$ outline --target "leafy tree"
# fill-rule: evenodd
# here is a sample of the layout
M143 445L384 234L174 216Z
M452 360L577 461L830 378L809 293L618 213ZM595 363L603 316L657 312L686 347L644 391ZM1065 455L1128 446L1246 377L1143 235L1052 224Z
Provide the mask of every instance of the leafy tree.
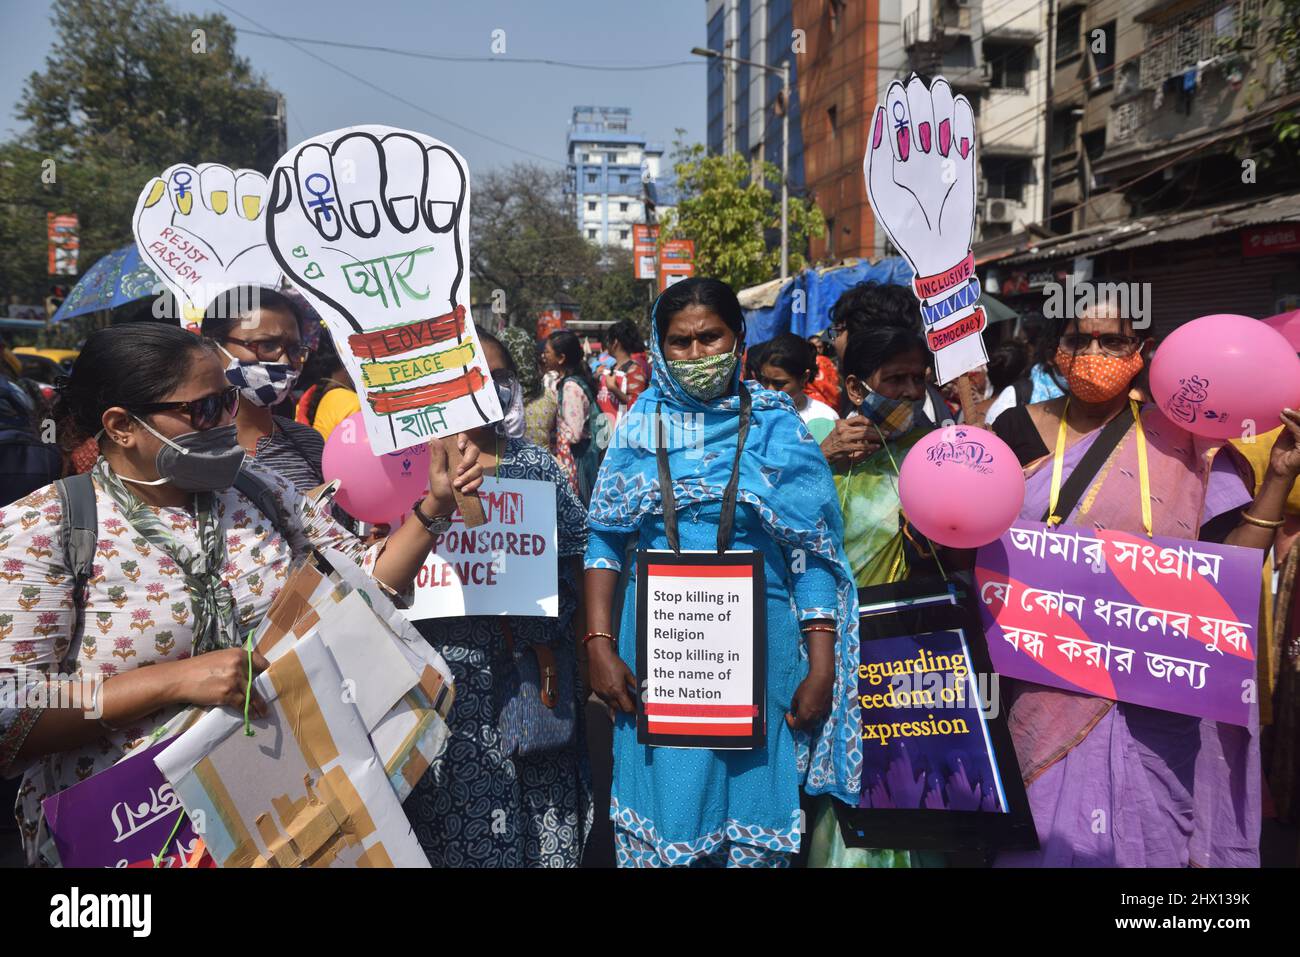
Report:
M528 163L519 163L471 177L471 224L470 263L475 301L503 301L509 323L532 328L542 306L552 301L572 299L571 288L594 269L599 252L582 238L564 193L565 173Z
M675 238L694 240L696 274L720 278L738 290L778 277L780 265L779 232L775 243L770 233L780 228L780 171L773 163L762 163L762 178L754 178L750 162L741 155L707 155L703 144L686 145L678 140L674 170L680 197L676 208L665 216L659 242ZM807 238L823 236L825 228L824 216L812 200L791 196L789 200L789 265L792 275L806 266Z
M652 299L651 291L658 288L648 281L635 279L632 251L612 246L605 253L598 267L576 286L572 297L579 303L582 319L617 321L627 319L634 321L645 336L649 329L649 310Z
M222 15L177 15L161 0L55 0L52 17L58 35L43 70L30 75L17 105L16 116L29 125L17 141L0 146L0 288L22 301L40 302L53 279L46 274L46 212L74 212L80 217L81 268L88 268L102 255L131 241L131 216L138 193L148 179L176 161L216 162L268 172L278 156L279 134L272 121L276 94L235 51L235 29Z

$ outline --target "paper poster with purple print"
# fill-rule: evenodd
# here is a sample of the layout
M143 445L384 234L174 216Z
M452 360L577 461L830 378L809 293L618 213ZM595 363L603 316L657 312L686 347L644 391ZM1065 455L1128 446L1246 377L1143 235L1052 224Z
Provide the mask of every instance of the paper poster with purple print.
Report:
M1020 521L998 540L977 551L976 584L990 655L998 674L1058 688L1238 725L1247 725L1256 695L1256 657L1262 554L1256 549L1161 537L1148 538L1123 532Z
M151 759L173 742L169 737L74 786L44 800L43 810L64 867L124 867L153 858L166 847L167 855L160 866L181 867L177 852L188 858L199 841L186 817L169 843L168 838L184 810L172 787Z

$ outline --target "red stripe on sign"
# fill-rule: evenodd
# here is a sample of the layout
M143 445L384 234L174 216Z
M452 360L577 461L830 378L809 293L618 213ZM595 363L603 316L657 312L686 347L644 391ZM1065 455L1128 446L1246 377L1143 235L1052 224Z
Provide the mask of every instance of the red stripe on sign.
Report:
M682 577L691 578L702 577L753 578L753 566L674 565L648 564L648 574L657 577Z
M446 402L469 395L482 389L486 381L484 374L476 367L458 377L440 382L409 389L372 392L367 394L367 400L377 414L386 415Z
M658 722L650 720L648 724L649 733L684 736L751 736L753 732L752 724L721 724Z
M655 714L671 716L726 717L756 717L758 713L757 705L706 705L645 703L646 714Z

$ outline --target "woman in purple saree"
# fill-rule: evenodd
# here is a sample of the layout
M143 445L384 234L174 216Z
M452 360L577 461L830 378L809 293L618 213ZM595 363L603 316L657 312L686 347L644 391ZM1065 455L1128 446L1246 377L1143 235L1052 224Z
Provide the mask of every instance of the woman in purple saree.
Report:
M1002 853L994 866L1104 867L1258 866L1261 807L1257 709L1246 728L1016 681L1007 683L1008 720L1040 841L1039 851ZM1140 414L1141 434L1132 422L1067 514L1054 510L1064 524L1209 541L1267 549L1300 465L1300 414L1284 409L1280 418L1286 426L1272 449L1269 474L1252 500L1247 466L1229 445L1200 439L1173 425L1154 405L1139 406L1129 393L1152 341L1134 336L1131 324L1101 310L1065 325L1056 359L1070 386L1067 396L1003 413L993 429L1016 450L1028 478L1022 519L1038 521L1054 506L1053 463L1063 444L1060 489L1113 418ZM1145 436L1151 524L1144 523L1138 450Z

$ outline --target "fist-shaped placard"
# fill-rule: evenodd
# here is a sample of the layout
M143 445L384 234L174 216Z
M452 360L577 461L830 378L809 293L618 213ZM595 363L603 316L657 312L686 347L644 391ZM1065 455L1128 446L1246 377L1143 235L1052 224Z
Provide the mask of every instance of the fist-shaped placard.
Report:
M975 136L972 109L964 95L954 96L947 81L937 77L928 90L920 78L913 76L906 86L897 80L889 86L883 105L878 106L872 124L871 143L865 162L869 196L875 216L920 278L939 274L961 262L970 250L973 231L976 182Z
M973 112L965 96L953 95L949 82L938 76L929 87L915 74L907 83L893 81L874 115L864 169L869 198L875 217L914 270L913 290L919 300L929 346L935 354L936 375L941 384L987 361L981 334L986 322L983 310L976 305L980 295L971 249L975 220L976 174L976 143Z
M291 149L274 168L266 234L273 253L289 279L307 295L323 316L364 399L362 405L373 452L380 454L501 419L502 414L469 312L468 242L470 189L465 162L455 150L427 135L381 126L358 126L319 135Z
M219 164L207 163L196 166L177 163L149 182L139 196L133 220L135 238L141 254L186 311L186 318L198 318L211 300L224 291L241 285L276 286L282 274L267 244L264 217L269 189L265 175L252 170L234 170Z

